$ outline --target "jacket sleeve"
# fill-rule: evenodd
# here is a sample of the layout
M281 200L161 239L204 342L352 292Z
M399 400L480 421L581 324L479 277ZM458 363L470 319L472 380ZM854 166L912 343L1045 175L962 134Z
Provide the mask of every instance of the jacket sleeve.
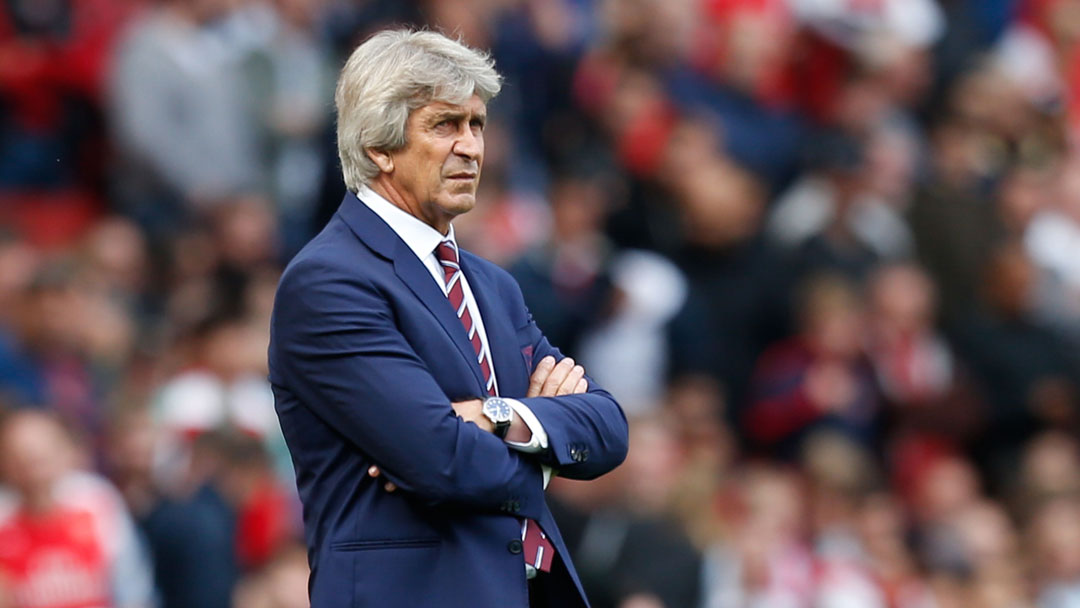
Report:
M589 388L585 394L554 397L515 398L528 406L541 423L548 437L548 449L539 455L540 461L556 469L559 476L576 479L593 479L614 469L625 460L628 448L628 425L623 411L612 395L598 386L592 379L587 376ZM511 314L515 321L518 336L526 339L533 348L533 369L529 370L530 376L538 362L546 356L553 356L557 362L565 357L542 333L526 307L520 288L507 273L504 280L509 284L502 290L505 299L512 307Z
M509 500L517 500L524 515L537 516L543 500L540 466L510 449L495 436L455 416L451 404L423 362L396 327L390 304L369 281L343 270L308 262L289 269L283 278L277 296L271 330L271 377L296 395L301 402L379 466L398 487L432 503L455 503L499 509Z

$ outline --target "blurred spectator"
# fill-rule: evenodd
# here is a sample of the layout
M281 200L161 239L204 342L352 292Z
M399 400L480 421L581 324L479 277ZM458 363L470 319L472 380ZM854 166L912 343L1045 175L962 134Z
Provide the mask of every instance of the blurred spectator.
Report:
M16 304L13 325L5 330L10 332L0 358L9 362L0 372L0 383L14 405L46 408L60 413L66 418L76 422L96 440L103 418L103 402L107 388L104 372L110 364L121 366L134 338L129 317L85 283L75 259L61 259L40 268L29 285L22 291Z
M832 565L835 581L832 585L826 583L827 606L847 606L862 591L862 606L894 606L917 608L938 605L910 547L907 525L901 505L893 497L883 493L871 493L862 498L857 517L859 548L855 563L841 561Z
M743 409L747 380L759 353L773 340L785 335L788 325L789 273L779 253L758 233L764 202L761 184L746 172L712 157L698 171L670 176L677 184L685 241L673 258L689 280L688 302L671 324L672 372L674 376L701 374L710 376L723 385L733 416Z
M1068 608L1080 602L1080 505L1075 498L1060 498L1046 502L1033 518L1030 537L1034 550L1033 570L1037 575L1041 591L1038 598L1038 607L1043 608Z
M691 61L666 69L665 84L675 106L684 113L712 116L720 133L724 151L741 165L752 171L773 191L785 185L797 170L800 140L806 134L805 117L793 112L791 101L792 91L785 72L791 56L796 53L796 30L785 2L735 0L703 2L703 15L697 19L694 35L686 37L697 45L690 48Z
M804 521L801 516L802 490L796 476L787 471L765 465L743 469L720 507L726 511L721 514L730 524L729 536L710 547L705 559L705 597L703 605L709 608L734 608L738 606L799 606L806 599L813 597L815 573L813 556L805 541Z
M870 302L872 339L870 348L884 394L893 402L905 406L938 402L946 395L953 381L954 367L952 356L942 338L934 332L935 291L928 278L918 267L910 265L895 265L879 270L870 285Z
M5 328L5 332L13 326L19 298L32 281L42 260L40 253L31 243L17 234L6 230L0 230L0 327Z
M1017 165L1009 169L1004 175L998 189L997 212L1007 237L1014 240L1021 240L1028 231L1034 218L1046 208L1050 195L1050 188L1053 171L1048 167Z
M252 111L258 119L260 156L267 182L264 186L274 201L284 234L285 248L291 254L304 244L315 228L311 224L323 175L322 133L329 121L326 109L331 105L335 78L331 49L319 30L319 16L327 0L276 0L272 5L270 33L264 46L253 51L244 63L244 70L250 80Z
M160 458L166 469L175 466L182 468L187 459L191 439L206 431L236 429L265 442L269 450L278 457L287 472L292 467L284 464L287 456L273 406L273 399L266 376L264 351L266 347L265 329L253 327L234 317L209 318L195 330L188 343L190 356L179 373L167 380L158 390L152 408L155 422L163 433Z
M990 605L1021 605L1026 602L1025 565L1020 558L1016 529L1001 506L989 501L983 500L961 513L953 524L974 577L974 602Z
M886 0L870 2L838 3L819 0L792 0L789 4L796 19L806 27L800 51L794 58L802 73L795 76L796 88L809 113L820 120L845 120L840 101L844 78L861 63L880 72L883 77L877 88L904 106L918 100L918 95L925 84L926 52L943 33L945 24L940 7L931 0Z
M791 455L809 431L831 426L861 444L870 446L875 438L881 410L881 399L870 363L863 353L861 339L864 325L863 306L858 294L841 278L823 276L811 280L805 285L798 314L800 331L797 336L773 346L763 354L758 362L752 379L751 400L742 422L751 438L774 454Z
M239 564L247 572L267 565L288 542L298 534L298 517L292 501L293 496L282 488L269 454L259 440L249 437L238 436L230 447L227 463L220 480L221 486L237 515L236 551Z
M940 295L943 321L949 323L962 318L976 306L981 269L1002 231L992 205L982 196L980 178L986 164L980 155L987 152L979 148L979 133L972 127L957 119L945 119L932 130L933 160L932 177L917 190L908 218L915 238L916 254L919 261L931 275ZM983 95L995 95L989 91Z
M283 490L260 440L233 432L207 431L191 439L183 463L163 463L162 449L174 444L169 430L154 425L148 411L136 408L118 413L110 426L109 469L145 534L155 558L157 586L165 607L231 606L233 593L244 572L263 572L268 580L278 580L277 568L288 581L288 559L278 565L276 556L285 554L290 542L297 537L297 524L291 495Z
M530 312L552 342L569 352L575 352L579 341L584 332L597 324L609 313L614 295L610 276L611 246L601 231L609 207L603 179L598 176L565 175L556 179L552 185L551 197L552 231L550 241L526 253L509 268L521 288Z
M870 279L868 287L869 321L867 351L874 367L878 385L888 406L889 430L895 436L910 433L924 433L963 442L978 432L980 409L969 380L965 378L946 339L935 329L937 304L935 288L924 271L912 263L897 263L879 268Z
M1075 437L1059 431L1049 431L1034 438L1025 446L1020 466L1012 483L1009 505L1014 513L1023 521L1030 521L1036 510L1045 503L1058 497L1071 496L1080 493L1080 448Z
M122 162L113 187L118 204L159 235L185 218L191 206L211 205L223 197L239 194L261 186L255 127L241 67L241 53L215 24L228 15L230 4L227 0L164 0L137 17L116 52L110 86L110 115Z
M0 7L0 161L0 221L21 228L33 242L45 246L65 246L92 222L103 204L101 193L106 149L101 101L108 60L116 37L136 3L131 0L42 0L35 2L9 2Z
M837 272L856 280L865 279L872 267L881 260L900 258L909 253L911 237L896 208L871 193L869 169L865 144L855 138L839 133L823 134L813 147L812 160L814 171L799 181L780 197L772 211L768 226L769 233L780 243L793 250L802 275L818 272Z
M809 510L807 519L816 551L827 559L831 557L851 559L860 557L858 515L864 499L877 491L882 485L876 468L874 455L841 434L828 430L812 433L804 444L799 460L800 468L805 471Z
M0 604L14 608L72 608L76 606L97 606L149 608L155 604L150 569L125 506L114 488L98 475L78 470L84 457L57 418L40 412L24 411L8 415L0 424L0 460L6 492L0 493Z
M1036 210L1023 235L1025 250L1041 271L1037 306L1039 315L1065 334L1073 344L1080 339L1080 270L1077 266L1076 255L1080 246L1080 165L1077 158L1073 157L1066 160L1057 175L1049 203Z
M715 505L717 498L735 470L738 453L735 435L725 421L726 407L719 386L713 379L700 377L684 378L672 385L664 405L665 409L671 416L679 438L685 461L683 472L672 497L672 508L690 534L690 539L699 549L704 550L725 532L726 523L717 516Z
M700 556L669 515L682 463L681 451L672 428L659 416L635 419L631 426L631 441L634 445L625 464L613 474L587 484L558 478L552 482L552 508L580 574L591 604L600 608L666 607L693 606L699 602L701 569Z
M992 452L998 465L1009 469L1008 460L1017 458L1020 446L1042 428L1074 429L1077 421L1077 361L1065 341L1048 327L1032 317L1036 270L1019 244L1010 244L997 249L985 269L982 293L985 301L985 309L970 316L957 326L954 337L957 351L971 367L990 407L987 432L982 438L987 453Z
M513 153L506 158L506 179L510 190L538 192L552 177L548 172L548 165L557 165L560 159L579 154L590 145L582 128L582 120L573 103L572 79L579 59L589 41L595 39L600 15L594 14L600 2L578 2L571 0L523 0L507 3L429 2L434 7L458 7L457 13L462 19L435 19L450 31L473 31L482 23L490 29L482 35L490 39L481 46L489 47L505 80L505 85L494 110L497 120L504 123L516 145ZM478 5L481 10L496 12L489 17L476 18ZM625 10L614 3L609 3L613 10Z
M665 389L669 367L668 354L670 350L666 325L685 304L687 288L685 277L670 261L652 252L633 250L625 250L615 256L610 269L614 291L609 318L587 333L577 348L581 362L598 382L617 397L628 415L643 414L658 407Z
M553 342L566 352L574 352L600 384L617 396L628 413L642 413L658 406L668 375L666 323L681 309L686 296L685 280L679 270L662 256L646 251L625 250L618 252L602 231L610 206L612 179L582 166L556 178L552 185L551 204L552 232L549 242L527 252L509 268L519 284L533 317Z
M156 584L163 608L229 608L232 604L232 594L240 576L236 546L237 531L236 514L226 498L222 486L222 474L227 458L227 437L221 434L209 433L195 439L187 466L155 500L152 507L141 517L140 524L153 554Z

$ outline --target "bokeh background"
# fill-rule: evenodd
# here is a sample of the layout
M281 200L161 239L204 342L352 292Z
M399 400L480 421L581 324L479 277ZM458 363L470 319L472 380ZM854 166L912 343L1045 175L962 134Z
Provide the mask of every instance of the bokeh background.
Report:
M632 423L627 464L598 482L553 482L548 495L596 608L1077 608L1080 593L1080 0L5 0L0 3L0 410L0 607L303 608L307 573L291 467L274 415L265 358L273 294L282 265L326 222L343 196L333 137L332 93L337 70L352 48L373 31L393 24L435 27L491 51L507 83L492 105L478 209L455 222L463 245L511 270L543 331L621 400Z

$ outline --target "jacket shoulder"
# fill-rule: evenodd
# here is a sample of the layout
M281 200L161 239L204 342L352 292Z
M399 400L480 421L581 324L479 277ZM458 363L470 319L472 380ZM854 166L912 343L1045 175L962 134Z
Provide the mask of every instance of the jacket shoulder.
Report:
M302 248L289 262L283 272L278 289L297 283L304 283L331 275L356 277L362 275L365 269L371 266L364 261L372 253L352 231L339 215L335 214L323 229Z

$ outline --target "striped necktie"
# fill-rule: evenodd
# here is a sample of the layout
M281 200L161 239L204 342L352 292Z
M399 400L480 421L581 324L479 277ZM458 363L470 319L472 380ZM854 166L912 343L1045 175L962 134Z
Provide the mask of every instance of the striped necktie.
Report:
M463 278L456 244L448 239L440 243L434 252L443 269L448 298L462 324L475 351L482 372L488 396L496 396L495 383L487 353L484 348L476 326L468 309L462 282ZM553 546L535 521L531 519L525 519L522 526L522 552L527 564L538 570L546 572L550 570L555 551Z
M436 249L436 255L443 269L448 298L463 326L477 356L477 360L482 372L487 394L492 397L496 394L494 377L477 328L468 309L462 282L462 275L456 245L451 241L447 240L441 242Z

